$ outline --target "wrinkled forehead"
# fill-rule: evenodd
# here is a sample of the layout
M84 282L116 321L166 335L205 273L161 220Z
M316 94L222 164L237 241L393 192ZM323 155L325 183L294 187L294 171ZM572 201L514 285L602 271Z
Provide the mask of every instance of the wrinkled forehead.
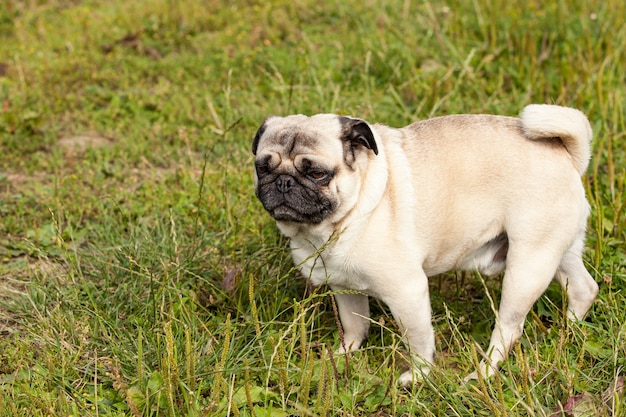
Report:
M261 139L263 152L276 152L292 158L302 154L327 154L328 158L341 152L342 147L340 139L341 127L338 117L330 115L318 115L310 117L298 115L284 117L276 117L268 119L263 135Z

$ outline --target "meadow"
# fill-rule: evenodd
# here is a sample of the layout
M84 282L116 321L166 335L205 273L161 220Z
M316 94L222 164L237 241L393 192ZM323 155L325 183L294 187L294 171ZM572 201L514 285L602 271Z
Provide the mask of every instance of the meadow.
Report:
M453 0L352 0L321 2L310 0L145 0L3 0L0 4L0 416L511 416L626 416L624 377L626 370L626 188L626 5L623 1ZM370 339L361 351L341 357L332 353L340 345L333 295L328 288L311 288L294 270L286 242L253 194L251 139L267 115L334 112L399 127L424 118L457 113L493 113L515 116L528 103L551 103L575 107L587 114L594 130L592 163L583 179L592 208L584 260L601 291L586 320L572 324L565 319L566 298L559 287L553 284L529 314L522 338L496 377L463 385L487 345L499 296L499 278L485 280L473 273L449 273L430 280L438 354L437 365L426 379L410 388L399 388L396 379L407 364L398 329L385 306L373 300Z

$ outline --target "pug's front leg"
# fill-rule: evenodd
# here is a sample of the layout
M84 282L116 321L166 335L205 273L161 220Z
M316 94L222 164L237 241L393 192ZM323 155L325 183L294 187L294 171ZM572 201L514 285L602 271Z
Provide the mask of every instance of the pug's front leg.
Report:
M431 320L431 311L427 276L422 272L417 275L413 275L396 287L383 300L389 307L399 327L402 336L409 350L412 361L412 368L402 374L399 379L399 383L404 386L411 384L429 372L435 358L435 344L434 331Z
M338 293L334 295L338 310L339 316L343 330L343 336L340 347L336 353L346 353L359 349L362 343L367 336L370 324L369 317L370 314L368 296L360 294Z

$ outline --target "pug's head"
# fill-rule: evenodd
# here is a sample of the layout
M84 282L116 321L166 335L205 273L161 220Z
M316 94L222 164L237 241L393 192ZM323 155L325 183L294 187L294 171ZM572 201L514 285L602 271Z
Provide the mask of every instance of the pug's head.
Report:
M378 154L378 149L374 136L368 124L362 120L328 114L311 116L295 115L284 117L271 117L265 120L253 140L252 150L255 156L255 193L271 216L278 221L318 224L330 218L340 217L354 205L361 186L362 172L371 154Z

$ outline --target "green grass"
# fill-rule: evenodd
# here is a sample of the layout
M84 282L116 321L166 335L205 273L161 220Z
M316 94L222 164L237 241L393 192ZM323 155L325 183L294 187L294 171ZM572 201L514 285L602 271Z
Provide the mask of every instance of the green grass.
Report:
M624 212L626 169L626 98L624 66L626 59L626 6L622 0L592 1L363 1L319 2L307 0L239 1L6 0L0 3L0 416L235 416L344 415L348 416L451 415L626 415L623 383L626 364L626 219ZM251 140L262 120L270 114L337 112L397 126L436 115L485 112L514 115L530 102L563 104L584 110L594 127L593 160L585 179L592 208L585 261L602 290L585 323L571 324L564 319L562 291L553 285L527 318L524 336L495 379L462 385L487 343L494 320L487 292L497 300L499 284L468 273L434 277L431 287L438 353L437 366L426 381L407 391L394 382L405 364L404 351L388 309L372 301L373 323L366 349L346 357L332 355L339 342L331 294L324 288L309 290L292 267L286 242L253 195Z

